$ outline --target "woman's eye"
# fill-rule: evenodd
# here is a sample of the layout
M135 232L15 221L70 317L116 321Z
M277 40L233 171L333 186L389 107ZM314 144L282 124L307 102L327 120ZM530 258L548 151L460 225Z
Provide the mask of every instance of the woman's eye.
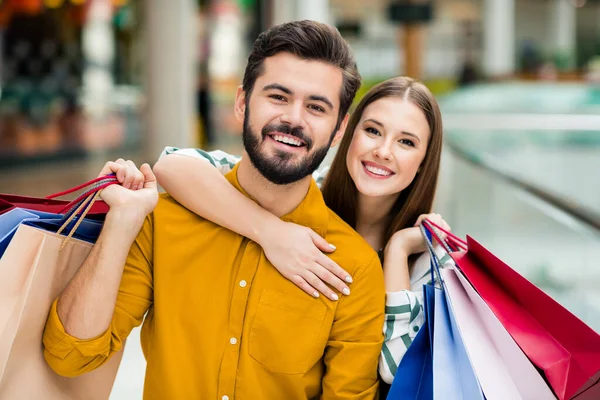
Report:
M374 135L380 136L380 132L376 129L371 127L367 127L369 128L366 128L366 131L371 134Z
M398 143L404 144L402 145L407 145L411 147L414 147L415 145L413 141L408 139L402 139L398 141L400 142Z

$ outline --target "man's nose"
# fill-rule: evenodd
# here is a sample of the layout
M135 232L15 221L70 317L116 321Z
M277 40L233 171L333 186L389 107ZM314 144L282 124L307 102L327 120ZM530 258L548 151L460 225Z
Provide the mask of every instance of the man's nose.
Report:
M297 127L304 128L305 126L304 116L305 112L303 104L299 103L293 103L288 106L285 111L280 118L282 122L289 125L293 128Z

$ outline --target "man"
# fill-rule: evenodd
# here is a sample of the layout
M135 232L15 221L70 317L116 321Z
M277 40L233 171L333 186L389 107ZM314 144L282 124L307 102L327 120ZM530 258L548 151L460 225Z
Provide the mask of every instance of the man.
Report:
M347 44L333 27L305 20L280 25L260 35L254 45L235 102L235 114L243 124L244 156L227 177L232 185L284 220L308 226L338 247L331 257L355 278L351 294L336 302L323 296L311 299L274 269L257 244L188 211L164 193L157 202L155 178L147 165L142 166L146 188L134 192L118 185L104 189L103 198L111 207L101 236L84 264L52 308L44 334L45 358L56 372L68 376L84 373L101 365L118 349L133 327L139 325L147 312L142 331L142 343L147 363L144 399L315 399L374 399L377 392L377 364L383 338L384 285L381 267L376 252L355 232L328 208L310 174L317 168L329 148L341 138L348 119L347 111L361 82Z

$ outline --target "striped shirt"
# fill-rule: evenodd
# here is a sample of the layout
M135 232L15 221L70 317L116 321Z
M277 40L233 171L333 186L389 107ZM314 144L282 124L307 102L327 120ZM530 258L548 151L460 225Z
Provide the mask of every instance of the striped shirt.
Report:
M426 252L416 259L411 269L411 290L406 290L386 293L385 320L383 328L384 340L379 362L379 374L384 382L391 383L394 377L400 361L424 322L422 286L431 282L430 275L430 255ZM175 154L188 156L204 160L215 167L223 174L228 173L241 158L219 150L208 152L200 149L190 148L181 149L173 147L166 147L161 154L161 157L168 154ZM313 178L320 187L329 169L329 165L321 167L313 173ZM440 265L444 266L447 260L444 256L448 257L441 246L436 246L435 251L442 260Z

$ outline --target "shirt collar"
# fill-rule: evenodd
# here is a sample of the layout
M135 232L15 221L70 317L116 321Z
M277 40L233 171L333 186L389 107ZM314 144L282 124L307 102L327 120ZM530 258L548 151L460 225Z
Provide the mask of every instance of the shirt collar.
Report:
M309 227L321 236L324 237L327 232L328 221L329 215L329 211L324 201L322 194L315 181L311 178L309 189L305 197L299 205L291 212L281 217L282 221L290 222ZM229 173L225 174L226 179L239 191L245 196L255 201L241 186L238 179L237 174L239 163L237 163Z

